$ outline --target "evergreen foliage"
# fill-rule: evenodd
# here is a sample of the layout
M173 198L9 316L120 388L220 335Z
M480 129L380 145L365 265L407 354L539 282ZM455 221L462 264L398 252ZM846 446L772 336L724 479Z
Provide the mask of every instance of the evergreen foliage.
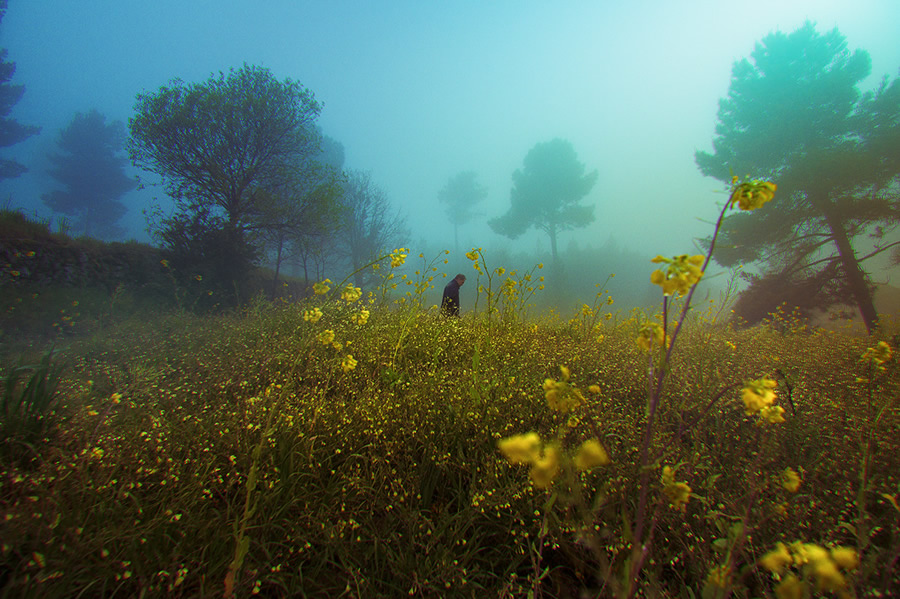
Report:
M769 210L726 217L715 259L725 267L741 262L760 262L768 271L802 286L820 279L823 273L834 273L840 285L817 285L816 302L820 308L850 296L870 331L878 325L869 278L860 263L896 245L888 241L888 234L900 221L897 188L900 164L896 150L900 145L900 80L884 81L876 90L864 93L857 87L870 73L870 57L863 50L850 51L843 36L835 29L821 35L810 22L791 34L773 33L765 37L749 57L734 64L729 95L720 102L713 153L696 152L696 163L703 173L725 182L748 171L777 182L781 200ZM852 244L868 234L875 249L863 256ZM767 306L758 311L766 313L776 306Z
M52 166L48 173L65 188L44 195L42 201L55 212L76 217L75 230L80 231L86 236L105 238L119 237L124 231L117 223L126 212L126 208L120 201L122 196L136 187L137 182L125 174L124 168L128 160L120 154L124 147L126 136L124 125L119 121L106 122L106 117L94 109L87 113L78 113L67 127L60 132L57 143L60 153L49 155Z

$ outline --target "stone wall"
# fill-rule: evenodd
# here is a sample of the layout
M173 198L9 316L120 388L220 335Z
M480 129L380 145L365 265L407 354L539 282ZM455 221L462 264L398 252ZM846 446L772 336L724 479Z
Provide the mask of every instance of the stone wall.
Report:
M133 242L108 244L92 240L76 240L54 236L43 238L0 238L0 286L23 283L41 286L81 287L86 286L102 286L111 291L122 284L135 289L171 284L167 280L165 270L160 263L161 256L157 248Z

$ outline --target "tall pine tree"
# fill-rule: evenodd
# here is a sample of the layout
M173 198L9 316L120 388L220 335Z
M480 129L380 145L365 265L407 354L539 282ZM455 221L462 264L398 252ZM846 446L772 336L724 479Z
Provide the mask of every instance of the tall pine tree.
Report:
M8 147L19 143L40 132L40 128L35 126L21 124L9 116L13 108L23 96L26 88L22 85L14 85L10 83L16 70L16 63L6 60L7 49L0 49L0 148ZM0 158L0 180L14 178L27 171L25 166L12 159ZM0 22L1 24L7 8L7 0L0 0Z
M46 205L56 212L75 217L74 229L86 235L101 238L113 238L121 235L122 229L117 223L127 210L120 200L123 195L136 187L136 181L125 174L124 168L128 161L123 152L126 136L124 124L118 121L107 123L105 117L95 109L86 114L78 113L67 127L60 132L57 145L60 152L49 156L52 166L48 172L64 188L44 195L42 199Z

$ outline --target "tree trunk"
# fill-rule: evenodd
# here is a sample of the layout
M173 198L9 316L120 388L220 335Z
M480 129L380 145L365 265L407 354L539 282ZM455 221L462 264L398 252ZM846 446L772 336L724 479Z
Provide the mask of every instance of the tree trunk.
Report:
M550 238L551 248L552 264L555 271L558 267L557 236L557 231L555 226L550 226L547 231Z
M281 264L284 241L284 234L279 232L278 241L277 254L275 264L272 292L272 302L276 299Z
M841 262L849 288L855 300L861 316L868 332L872 334L879 326L879 320L877 312L874 306L873 298L866 280L866 276L860 267L851 243L841 220L828 209L825 210L826 221L831 231L833 239L838 249Z

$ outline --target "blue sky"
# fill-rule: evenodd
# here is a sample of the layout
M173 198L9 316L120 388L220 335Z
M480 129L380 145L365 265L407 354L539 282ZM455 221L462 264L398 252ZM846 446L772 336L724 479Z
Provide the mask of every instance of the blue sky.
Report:
M50 186L40 162L58 132L77 112L96 108L111 118L128 121L137 92L155 89L176 77L195 82L245 62L269 67L277 77L299 80L325 104L319 124L345 147L348 167L371 171L373 179L408 217L414 250L419 239L450 246L453 232L437 205L437 192L459 170L475 170L489 190L483 220L459 231L463 245L532 250L547 248L546 237L534 231L515 243L493 234L484 222L507 208L512 174L533 145L559 136L570 140L587 168L599 170L599 181L587 200L596 204L597 222L561 238L562 249L571 239L600 246L609 238L653 255L690 252L693 238L707 235L721 184L699 174L692 159L696 149L710 150L718 99L727 93L732 62L749 55L755 43L772 30L793 31L809 18L823 31L838 26L852 48L867 49L874 63L871 84L900 70L900 46L896 38L900 1L786 1L664 0L539 2L502 0L491 2L233 0L10 0L0 39L19 68L14 81L28 87L13 115L20 121L44 127L43 134L9 150L32 170L1 193L16 205L40 208L39 196ZM136 192L128 197L130 226L143 227L140 209L156 191Z

